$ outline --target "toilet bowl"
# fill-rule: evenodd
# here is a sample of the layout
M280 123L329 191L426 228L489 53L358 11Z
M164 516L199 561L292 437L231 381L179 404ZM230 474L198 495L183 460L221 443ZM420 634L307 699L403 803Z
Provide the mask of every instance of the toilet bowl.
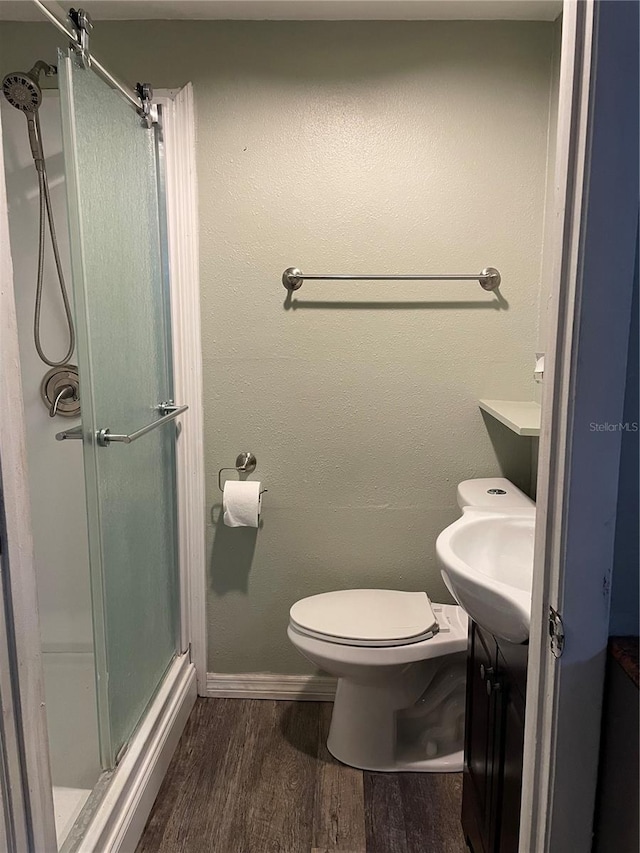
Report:
M328 592L302 599L291 606L288 637L299 652L313 664L338 679L327 747L333 756L345 764L372 771L453 772L462 771L468 617L458 605L431 603L426 593L391 590L354 589ZM533 503L505 478L466 481L458 486L458 504L500 508Z

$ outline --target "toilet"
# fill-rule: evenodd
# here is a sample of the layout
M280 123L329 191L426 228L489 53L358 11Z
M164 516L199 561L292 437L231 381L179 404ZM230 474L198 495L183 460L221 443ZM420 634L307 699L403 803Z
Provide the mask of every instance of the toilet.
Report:
M345 764L371 771L453 772L462 771L468 617L458 605L432 603L426 593L375 589L351 589L322 593L299 600L291 607L288 634L290 641L305 658L338 680L327 747L333 756ZM461 482L457 493L459 509L469 506L500 509L533 505L532 501L505 478L488 478Z

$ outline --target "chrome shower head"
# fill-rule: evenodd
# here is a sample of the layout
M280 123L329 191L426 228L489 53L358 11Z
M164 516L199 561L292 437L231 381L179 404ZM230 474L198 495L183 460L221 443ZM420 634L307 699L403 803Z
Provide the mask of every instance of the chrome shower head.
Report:
M39 60L29 72L11 72L4 77L2 85L3 93L10 104L25 113L36 113L42 101L42 91L39 85L40 74L43 70L48 77L56 73L55 67Z
M5 97L12 106L26 113L34 113L39 107L42 100L42 93L40 88L36 82L28 74L21 72L13 72L5 76L2 86Z
M39 59L29 72L11 72L4 77L2 85L3 93L10 104L24 114L27 121L29 140L32 154L36 168L40 172L45 172L44 155L40 135L40 129L38 111L42 101L42 91L39 85L40 74L44 71L46 76L54 76L57 72L57 68Z

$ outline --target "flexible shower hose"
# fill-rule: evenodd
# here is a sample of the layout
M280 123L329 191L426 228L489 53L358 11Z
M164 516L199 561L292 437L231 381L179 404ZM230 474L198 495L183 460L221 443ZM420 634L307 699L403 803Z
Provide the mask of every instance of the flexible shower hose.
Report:
M58 248L45 163L43 157L35 162L38 176L40 209L39 220L39 239L36 296L34 316L34 341L37 352L42 361L52 367L62 366L68 362L72 355L75 347L75 333L72 315ZM47 219L51 238L54 258L69 334L69 345L66 353L61 361L53 361L47 357L43 350L40 338L40 323L44 268L45 232L45 214ZM35 119L38 137L41 141L39 116L36 112Z

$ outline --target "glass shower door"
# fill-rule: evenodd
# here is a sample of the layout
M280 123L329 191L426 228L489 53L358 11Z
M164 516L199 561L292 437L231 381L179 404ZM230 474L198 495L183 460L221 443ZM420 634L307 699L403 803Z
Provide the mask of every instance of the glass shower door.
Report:
M72 53L59 55L59 65L81 397L84 464L86 481L101 756L104 769L113 768L179 647L179 593L175 491L175 422L165 423L130 443L100 443L101 430L128 436L160 418L162 403L173 399L166 252L159 185L157 128L147 129L133 108Z

